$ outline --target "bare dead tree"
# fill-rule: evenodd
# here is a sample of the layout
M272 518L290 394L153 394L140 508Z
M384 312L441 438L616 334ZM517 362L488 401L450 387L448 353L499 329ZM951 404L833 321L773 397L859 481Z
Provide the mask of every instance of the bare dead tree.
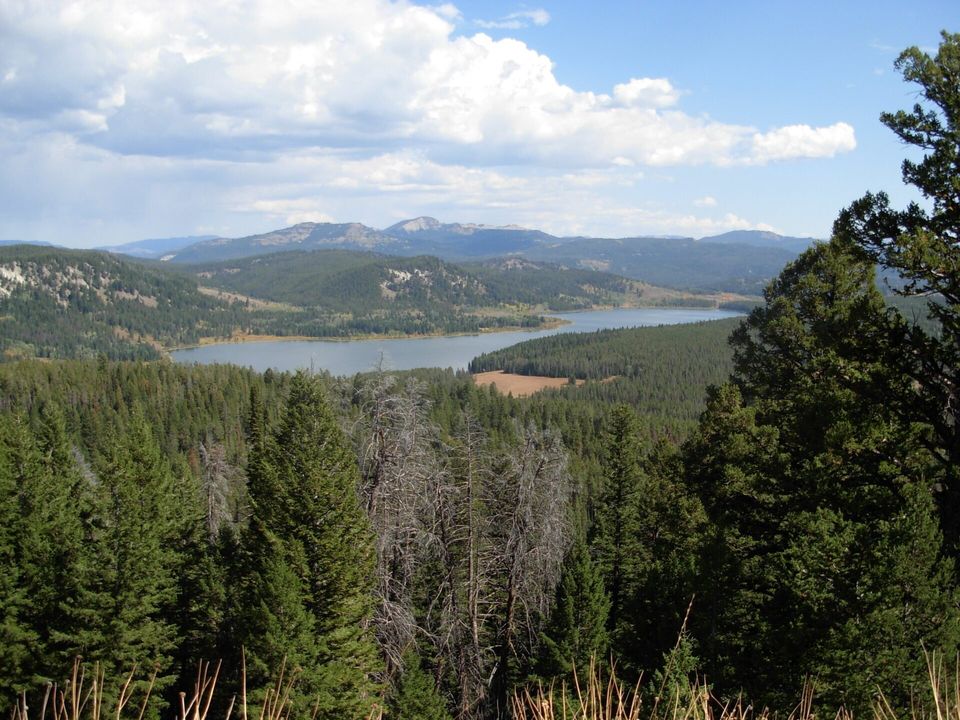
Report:
M491 561L492 548L486 541L487 531L482 498L492 481L493 459L484 430L475 417L466 412L461 417L461 427L445 450L444 472L438 476L434 491L433 545L439 553L437 565L443 568L441 580L435 591L439 613L428 613L428 619L434 619L439 655L445 659L455 676L457 718L476 717L486 701L489 684L489 671L494 655L487 641L492 605L490 601L493 580L489 572L495 566Z
M394 376L381 373L358 388L360 414L353 432L357 445L362 482L361 497L376 535L378 607L374 620L378 639L386 660L388 677L401 667L403 653L414 643L417 632L412 584L421 551L424 519L431 517L433 500L426 491L437 471L432 445L436 442L437 431L427 418L428 406L420 385L412 380L401 388Z
M357 445L362 478L361 497L376 535L379 603L374 623L387 665L387 681L401 669L402 655L412 644L428 648L438 683L453 689L457 720L467 720L506 713L511 668L531 657L547 613L571 534L568 510L571 488L564 449L556 437L530 429L518 432L521 442L511 450L494 452L484 427L465 411L457 431L442 443L439 430L430 422L422 388L414 381L404 385L383 373L353 388L359 416L351 430Z
M448 581L437 592L445 598L442 636L450 643L442 648L457 673L458 718L473 718L491 712L497 717L506 712L510 665L527 659L535 648L541 624L547 614L571 535L568 507L571 494L565 451L557 437L529 430L521 434L523 442L507 455L492 453L483 430L476 420L466 415L450 453L446 486L439 489L439 517L447 547L443 553Z
M226 460L226 451L223 445L217 441L208 439L207 442L200 442L199 451L201 470L201 488L205 503L208 540L212 543L215 542L221 527L231 519L230 498L236 494L235 486L239 483L240 471Z
M496 547L496 575L500 581L496 630L497 658L491 681L491 709L495 717L506 716L509 711L509 688L511 665L528 657L535 649L540 628L547 615L553 595L572 536L569 509L572 488L567 467L566 453L557 435L527 428L517 449L506 458L501 472L493 473L492 495L486 500L490 510L492 540Z

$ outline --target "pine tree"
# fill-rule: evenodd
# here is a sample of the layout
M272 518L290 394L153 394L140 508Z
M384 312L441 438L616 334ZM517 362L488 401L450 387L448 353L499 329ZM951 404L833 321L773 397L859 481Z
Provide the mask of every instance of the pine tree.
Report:
M21 578L22 573L20 550L22 516L20 512L18 491L25 474L33 472L37 456L31 452L31 440L20 418L2 417L0 421L0 701L9 706L14 702L19 692L31 686L29 667L32 654L36 652L38 639L25 618L29 607L29 598Z
M960 35L943 32L940 46L933 57L913 46L902 53L894 64L906 81L917 84L919 100L910 111L884 112L879 119L905 143L923 152L921 160L905 159L902 165L903 182L916 188L925 197L925 207L913 202L902 211L891 208L886 192L869 193L841 212L834 226L834 236L855 245L871 262L880 264L905 282L896 292L929 298L928 310L939 326L934 332L919 325L894 324L887 331L885 363L911 381L905 390L884 400L908 422L922 422L930 431L923 441L937 461L942 492L938 500L942 516L942 526L955 557L960 557L960 338L960 206L958 184L960 173Z
M83 564L88 553L84 539L83 519L91 513L91 485L79 467L68 439L63 413L59 407L49 403L43 406L35 433L40 465L32 481L21 485L21 493L30 498L21 507L28 524L23 533L21 556L25 571L21 578L30 598L29 622L39 637L39 647L34 658L34 675L46 681L55 681L65 676L77 652L76 638L80 621L75 606Z
M633 554L636 531L634 512L636 508L636 494L642 479L641 454L638 423L635 413L624 404L615 408L610 419L604 466L604 483L597 506L594 535L591 545L604 578L610 604L608 623L612 641L616 647L624 629L627 598L629 594L627 573L629 560Z
M177 593L177 518L182 509L175 504L174 478L141 414L135 413L127 433L121 437L98 469L94 512L89 521L88 533L92 547L81 574L77 605L84 623L76 638L84 656L98 661L108 677L121 678L135 666L158 669L154 698L159 698L175 679L173 660L177 629L174 621ZM153 703L152 712L158 712L159 704ZM141 679L134 686L147 682Z
M610 603L604 589L603 578L590 556L584 537L577 537L566 558L561 579L556 592L556 599L549 622L541 636L542 648L537 670L540 676L548 679L570 675L575 668L585 672L593 659L604 661L609 640L606 626Z
M451 720L451 716L447 709L443 696L438 692L434 678L423 667L419 656L414 650L408 650L403 657L403 670L388 697L384 717L388 720Z
M242 582L244 643L250 648L250 665L263 673L276 670L280 652L297 661L301 669L300 694L316 699L321 717L366 717L375 687L371 679L379 664L369 622L373 607L373 563L372 538L357 495L359 477L356 462L325 401L319 381L301 372L293 378L279 427L263 442L263 451L252 453L248 474L253 517L242 544L250 571Z
M631 514L634 521L633 552L627 563L629 583L626 605L630 620L623 634L622 658L627 666L639 672L648 671L675 645L696 588L705 518L700 500L691 494L683 480L682 464L675 448L662 440L643 458L643 471Z
M915 425L904 423L885 399L899 394L909 382L884 363L886 330L899 319L888 315L874 283L872 266L845 241L836 239L808 250L766 290L766 306L756 309L734 337L736 378L751 406L743 408L734 389L723 390L710 406L687 450L687 470L710 515L715 535L706 559L709 568L727 568L722 577L733 584L725 596L707 597L719 634L703 636L704 657L723 690L734 693L744 687L750 696L785 709L799 691L806 674L843 680L822 682L821 702L859 712L868 711L878 676L888 679L887 698L906 698L924 679L920 641L926 641L952 654L957 648L957 610L948 578L953 566L942 557L939 536L931 527L920 498L931 490L928 478L936 464ZM916 566L888 562L875 554L880 547L889 558L925 546ZM899 613L910 615L894 645L887 619ZM856 646L866 650L854 666L845 661ZM902 521L906 507L912 520Z
M764 655L768 633L773 579L768 569L768 558L779 550L778 524L783 505L778 473L788 465L778 446L778 432L772 427L758 427L754 410L743 406L741 394L735 385L727 384L712 390L697 430L683 447L685 481L702 502L706 517L697 589L690 625L704 663L703 669L720 692L736 693L740 688L763 688L772 681L768 657Z

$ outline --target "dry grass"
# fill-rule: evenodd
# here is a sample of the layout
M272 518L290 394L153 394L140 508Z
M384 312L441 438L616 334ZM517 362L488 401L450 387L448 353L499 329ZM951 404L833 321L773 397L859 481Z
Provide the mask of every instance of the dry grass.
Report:
M606 680L592 663L585 678L581 679L574 673L573 688L536 685L519 691L512 697L512 713L514 720L771 720L774 716L765 709L758 710L740 699L732 703L720 703L703 684L695 683L688 692L664 696L662 687L659 695L645 699L639 680L634 686L624 685L611 669ZM909 714L897 715L880 690L873 710L873 720L960 720L960 660L952 672L947 669L942 656L932 653L927 656L930 685L930 693L925 703L918 700ZM817 720L813 687L808 684L804 689L799 703L785 720ZM831 720L853 720L853 715L841 708Z
M108 684L99 663L93 666L92 676L88 675L85 666L78 657L74 664L70 679L61 686L56 684L48 684L39 714L32 713L28 706L26 693L22 694L11 715L11 720L108 720L143 720L155 684L156 670L151 676L139 703L132 703L136 667L131 671L115 696L109 696ZM200 663L192 693L180 692L176 718L180 720L207 720L213 703L221 668L220 664ZM297 681L298 672L288 670L284 660L274 684L266 690L262 704L256 708L255 717L259 720L289 720L293 711L291 696ZM250 720L246 680L245 660L241 676L241 688L238 712L240 720ZM237 699L235 695L230 701L222 719L231 720L237 705ZM374 708L369 720L379 720L381 712ZM309 720L315 720L319 707L315 705Z
M617 679L614 668L604 673L592 662L583 679L574 672L572 687L536 684L516 691L512 697L511 714L513 720L771 720L775 717L765 709L758 710L741 700L725 704L718 701L704 684L696 682L687 691L665 694L663 685L656 695L645 697L640 680L632 686ZM28 707L26 694L22 695L9 717L14 720L144 720L157 672L152 674L141 697L134 703L135 668L131 671L114 696L108 696L108 685L99 664L95 664L90 675L79 659L74 664L71 676L63 685L48 684L39 713ZM909 715L898 715L880 691L871 720L960 720L960 659L950 672L941 655L930 653L927 657L931 693L926 704L917 701ZM263 703L249 716L245 663L243 668L240 698L232 697L222 719L231 720L235 711L241 720L289 720L294 712L291 699L298 672L288 670L284 661L273 685L265 691ZM220 664L200 663L192 694L181 692L176 720L208 720L220 673ZM798 704L785 720L817 720L813 687L807 684ZM367 720L382 720L382 707L373 706ZM831 720L854 720L851 714L841 709ZM316 720L318 707L314 706L309 720Z

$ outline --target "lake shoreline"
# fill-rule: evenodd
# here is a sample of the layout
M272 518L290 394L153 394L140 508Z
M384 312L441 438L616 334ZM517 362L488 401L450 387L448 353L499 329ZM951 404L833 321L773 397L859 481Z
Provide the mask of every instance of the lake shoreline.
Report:
M309 368L324 370L335 376L348 376L378 367L394 370L407 370L415 368L450 368L454 370L466 370L471 360L477 356L525 341L569 332L593 332L605 329L679 324L731 318L743 314L718 309L655 307L631 309L593 310L556 314L549 325L536 328L496 329L490 332L448 335L333 338L265 338L261 336L246 336L239 342L208 343L202 346L172 351L169 355L174 362L229 363L264 371L268 368L285 371Z
M345 336L328 336L324 337L293 335L282 336L245 334L228 338L201 339L199 343L162 348L168 355L173 352L226 345L239 345L268 342L313 342L344 343L383 340L410 340L434 338L448 338L512 332L518 333L550 330L571 324L570 320L547 315L548 321L534 327L512 326L485 328L475 331L466 331L447 333L379 334L375 333ZM568 312L589 312L590 310Z

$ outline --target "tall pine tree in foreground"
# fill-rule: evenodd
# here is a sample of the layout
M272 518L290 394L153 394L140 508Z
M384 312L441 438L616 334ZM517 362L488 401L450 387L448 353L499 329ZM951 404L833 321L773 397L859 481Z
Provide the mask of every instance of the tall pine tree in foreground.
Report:
M927 683L923 646L954 653L958 645L958 617L951 562L943 556L931 493L936 462L922 442L921 429L902 421L885 399L904 391L908 381L883 362L888 327L894 322L874 284L872 265L841 239L809 249L766 290L766 305L754 311L734 337L736 378L748 407L740 407L734 388L725 403L712 402L687 452L691 483L700 490L717 535L707 566L727 569L717 578L730 584L707 604L721 634L705 640L707 667L724 693L745 689L748 696L785 710L794 702L807 675L815 678L821 704L869 712L878 685L895 707L906 708ZM711 598L710 582L703 597Z
M888 269L905 282L898 293L928 298L928 314L937 321L937 332L917 325L894 325L888 329L886 363L911 381L905 391L885 400L905 421L920 423L927 429L921 440L937 462L935 481L943 487L937 499L946 540L956 559L960 557L960 35L943 32L941 45L933 56L913 46L904 51L894 64L907 81L917 85L918 101L910 110L883 113L879 119L907 145L923 154L918 160L916 153L902 164L902 180L922 194L924 204L912 203L902 210L893 209L885 192L868 193L841 212L834 226L834 235L856 246L870 261Z
M556 593L556 598L549 622L541 635L541 651L537 671L545 678L568 676L575 670L581 674L585 673L593 658L602 663L606 658L609 641L606 626L610 602L604 588L603 577L590 555L586 540L578 535L567 555Z
M358 476L356 462L324 398L324 391L318 380L302 372L294 377L278 427L267 437L254 443L248 474L253 516L241 543L246 572L240 580L237 627L247 651L253 681L262 683L278 670L284 656L301 671L298 692L301 711L317 703L320 718L361 718L367 716L378 689L371 678L378 669L377 651L369 624L373 608L373 549L371 533L357 496Z

